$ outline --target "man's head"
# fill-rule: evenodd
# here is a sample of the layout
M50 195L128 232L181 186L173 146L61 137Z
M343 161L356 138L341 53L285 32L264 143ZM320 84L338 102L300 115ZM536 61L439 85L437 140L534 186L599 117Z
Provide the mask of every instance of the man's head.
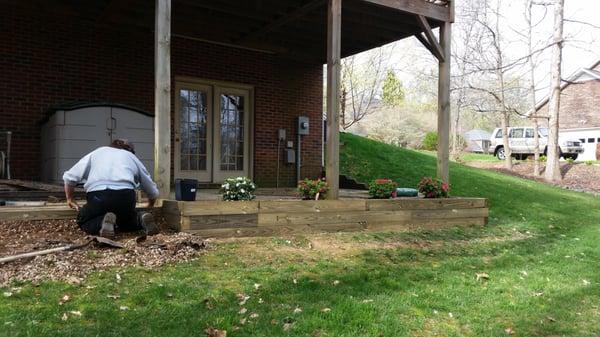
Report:
M135 154L134 144L129 141L126 139L116 139L114 140L113 140L110 146L114 148L121 149L128 151L134 154Z

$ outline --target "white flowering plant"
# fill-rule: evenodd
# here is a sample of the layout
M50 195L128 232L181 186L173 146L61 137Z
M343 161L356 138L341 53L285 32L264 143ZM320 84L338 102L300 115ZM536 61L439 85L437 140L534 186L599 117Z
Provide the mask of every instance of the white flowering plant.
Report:
M227 201L250 200L255 198L256 185L252 181L252 180L246 177L239 177L235 178L230 178L226 179L222 185L220 191L222 195L223 200Z

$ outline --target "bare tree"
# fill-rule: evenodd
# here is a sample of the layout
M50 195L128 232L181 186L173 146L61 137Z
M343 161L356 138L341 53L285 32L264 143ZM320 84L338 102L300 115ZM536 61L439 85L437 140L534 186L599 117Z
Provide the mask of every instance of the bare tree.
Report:
M561 87L561 74L562 58L563 38L564 16L564 0L555 0L554 17L554 28L552 54L551 79L551 91L549 103L549 132L547 152L547 162L545 172L545 180L554 182L562 180L559 163L560 152L558 144L559 118Z
M535 66L533 44L533 29L535 25L533 21L533 7L535 3L534 0L528 0L525 17L527 25L527 30L528 60L530 79L530 84L531 112L530 116L533 120L534 126L534 168L533 173L536 177L540 175L539 127L539 123L536 108L537 101L536 96Z
M380 47L364 54L351 56L342 60L342 91L340 125L344 130L346 130L372 112L372 106L379 92L387 71L392 49L391 47Z

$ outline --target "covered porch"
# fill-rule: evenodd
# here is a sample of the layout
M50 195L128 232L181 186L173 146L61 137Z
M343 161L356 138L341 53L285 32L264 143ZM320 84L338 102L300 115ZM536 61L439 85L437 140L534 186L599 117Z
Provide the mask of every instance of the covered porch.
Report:
M437 176L445 181L449 180L448 168L449 150L450 106L449 101L451 24L454 18L454 1L437 0L309 0L271 1L267 0L242 2L229 0L214 1L157 0L154 15L155 49L155 113L154 176L164 199L169 199L174 177L178 177L177 168L172 175L172 167L180 164L177 126L172 127L172 97L180 94L179 88L173 86L171 68L171 40L176 39L187 39L275 56L284 60L309 64L327 64L325 105L327 122L323 157L325 174L330 186L329 199L337 200L340 196L339 180L340 59L348 56L408 37L414 36L439 60L438 125L439 144L438 149ZM246 171L221 172L222 175L240 173L253 177L257 165L249 158ZM255 133L273 132L251 121L251 127ZM306 177L298 164L297 175L299 179ZM439 28L439 39L433 32L433 28ZM299 126L290 133L301 134ZM301 140L298 135L298 154ZM313 129L321 126L312 124Z

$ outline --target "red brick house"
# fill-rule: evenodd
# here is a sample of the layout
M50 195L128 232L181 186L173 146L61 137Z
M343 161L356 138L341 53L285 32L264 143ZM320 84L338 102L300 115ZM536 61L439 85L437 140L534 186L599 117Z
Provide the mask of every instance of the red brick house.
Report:
M190 0L157 0L153 2L138 0L30 0L2 2L0 22L0 131L12 131L11 169L13 178L41 180L43 148L42 125L61 106L82 103L86 106L123 106L154 117L154 173L160 187L170 186L173 178L188 177L207 183L217 183L230 175L248 175L261 186L294 186L297 178L296 166L284 163L282 152L288 141L292 141L291 148L297 150L298 116L308 117L311 132L301 138L301 177L318 177L323 170L323 64L328 63L328 154L325 167L329 176L338 176L339 58L415 35L440 61L440 134L442 145L447 135L449 113L448 94L450 25L453 20L453 3L448 1L410 0L313 0L194 1ZM440 146L439 175L447 177L447 147ZM114 118L109 116L105 125L99 122L98 131L111 133ZM286 129L287 141L280 143L278 129ZM440 42L430 31L442 26Z
M584 145L585 152L579 156L578 160L597 160L596 155L596 148L598 143L600 143L600 59L591 66L587 68L582 68L572 75L561 87L561 102L559 120L559 131L562 136L567 136L573 139L580 139ZM540 116L548 116L548 98L546 98L538 104L537 114Z

